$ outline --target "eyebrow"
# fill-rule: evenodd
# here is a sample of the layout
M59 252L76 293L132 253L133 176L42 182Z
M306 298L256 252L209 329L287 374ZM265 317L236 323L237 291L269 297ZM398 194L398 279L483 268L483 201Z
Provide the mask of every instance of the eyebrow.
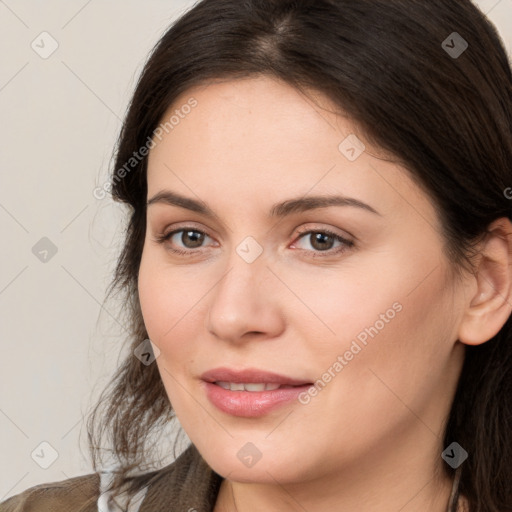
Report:
M301 213L310 210L335 206L349 206L363 209L377 215L382 216L379 212L369 205L357 199L338 195L329 195L325 196L314 196L294 198L273 205L269 213L269 217L277 217L281 218L292 214ZM158 203L176 206L196 212L210 218L218 218L218 216L207 204L202 201L193 199L168 190L162 190L147 201L147 206Z

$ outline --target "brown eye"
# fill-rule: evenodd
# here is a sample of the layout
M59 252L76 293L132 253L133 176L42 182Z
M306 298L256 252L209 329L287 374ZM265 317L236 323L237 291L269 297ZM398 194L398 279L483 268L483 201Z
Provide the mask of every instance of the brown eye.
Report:
M336 239L331 235L324 233L309 233L310 238L310 242L312 247L320 251L327 250L331 249Z
M182 230L180 240L185 247L193 249L200 247L204 240L205 234L201 232L194 230Z
M294 245L298 244L299 241L305 240L309 241L309 245L311 248L302 246L298 248L307 252L313 253L312 256L324 256L318 253L325 253L326 256L335 254L346 251L354 246L354 242L350 241L339 235L328 230L310 230L301 233Z
M196 253L197 249L201 249L206 238L210 238L209 236L200 230L188 228L177 229L166 234L155 236L155 241L161 244L167 244L169 245L168 249L172 252L182 255L188 254L192 255Z

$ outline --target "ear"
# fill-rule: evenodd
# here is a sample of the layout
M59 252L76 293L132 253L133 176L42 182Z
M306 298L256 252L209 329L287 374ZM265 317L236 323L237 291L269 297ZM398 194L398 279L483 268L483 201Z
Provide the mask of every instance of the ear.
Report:
M459 327L458 338L462 343L469 345L479 345L491 339L500 331L512 312L512 225L509 219L504 217L496 220L488 226L488 232L481 249L478 267L474 276L475 281L472 294L467 305Z

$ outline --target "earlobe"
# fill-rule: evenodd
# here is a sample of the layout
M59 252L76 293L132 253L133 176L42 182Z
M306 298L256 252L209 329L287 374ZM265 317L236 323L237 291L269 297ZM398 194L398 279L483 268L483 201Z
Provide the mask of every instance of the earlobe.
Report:
M476 292L470 298L459 327L458 340L469 345L479 345L491 339L500 331L512 312L512 224L508 218L501 218L490 224L487 236L482 245L479 264L474 276L477 286Z

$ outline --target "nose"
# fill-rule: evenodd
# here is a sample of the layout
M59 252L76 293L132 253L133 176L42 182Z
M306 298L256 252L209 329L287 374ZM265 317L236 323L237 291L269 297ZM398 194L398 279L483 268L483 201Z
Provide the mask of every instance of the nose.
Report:
M234 343L242 343L256 337L264 339L277 337L283 331L285 323L282 309L280 305L279 282L267 267L263 254L254 262L248 263L235 253L229 263L228 269L209 295L209 306L205 325L208 331L217 338Z

